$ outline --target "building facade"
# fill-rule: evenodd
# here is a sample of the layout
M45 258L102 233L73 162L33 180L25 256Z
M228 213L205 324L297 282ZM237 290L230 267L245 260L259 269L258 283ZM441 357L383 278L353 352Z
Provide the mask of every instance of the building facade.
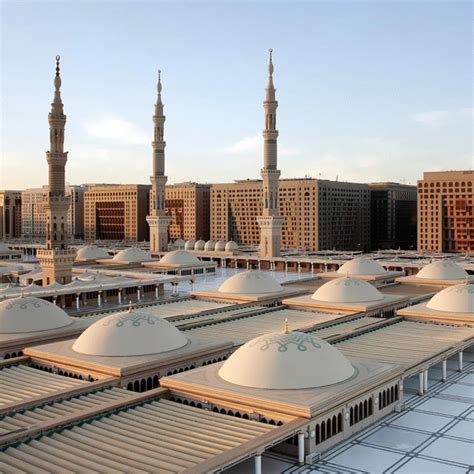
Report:
M417 213L417 191L416 186L407 185L389 182L381 183L370 183L369 186L371 201L371 245L373 250L384 249L416 249Z
M301 178L303 179L279 179L279 211L284 220L281 233L282 248L294 248L317 251L326 249L349 250L368 250L370 243L370 197L368 185L363 184ZM263 191L262 180L244 180L233 183L214 184L211 188L211 240L232 240L244 245L258 245L260 241L260 232L256 218L261 215Z
M7 239L16 238L21 236L21 214L22 210L21 191L15 190L5 190L0 192L0 239Z
M138 241L148 240L149 230L146 220L149 210L150 185L131 185L98 184L96 185L88 185L84 197L84 228L85 240L115 240Z
M22 207L21 210L21 235L25 238L46 238L46 214L43 202L48 193L48 185L40 188L33 188L27 189L21 192ZM65 195L70 197L70 205L67 214L66 224L67 234L70 238L80 239L84 238L84 200L85 186L81 185L65 185Z
M418 200L417 211L418 233L418 251L443 252L474 252L474 170L468 170L464 171L425 172L422 180L418 180Z

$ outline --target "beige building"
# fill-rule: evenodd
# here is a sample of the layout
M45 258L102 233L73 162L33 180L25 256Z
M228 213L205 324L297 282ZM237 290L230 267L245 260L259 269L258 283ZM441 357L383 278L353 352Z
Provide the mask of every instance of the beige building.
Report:
M418 180L418 202L417 211L418 233L418 251L449 252L468 252L474 250L474 171L470 170L463 171L431 172L425 172L422 180Z
M364 184L319 180L308 178L279 180L279 211L284 219L281 241L283 248L301 248L311 250L335 249L342 250L361 250L368 249L370 242L370 196L368 186ZM262 180L244 180L233 183L214 184L211 188L211 240L233 240L241 244L258 245L260 241L260 231L256 218L262 213Z
M27 189L21 192L21 199L22 203L21 212L21 235L26 238L44 238L46 235L46 212L43 204L44 200L48 193L48 186L46 185L40 188L33 188ZM70 197L70 205L67 212L66 226L68 236L72 238L84 238L84 197L85 187L82 185L65 185L65 195Z
M149 205L150 185L126 185L99 184L87 186L87 190L84 194L84 232L86 240L116 240L143 241L148 239L149 232L146 217L148 213Z
M5 190L0 192L0 239L7 239L19 237L21 236L21 191L15 190Z

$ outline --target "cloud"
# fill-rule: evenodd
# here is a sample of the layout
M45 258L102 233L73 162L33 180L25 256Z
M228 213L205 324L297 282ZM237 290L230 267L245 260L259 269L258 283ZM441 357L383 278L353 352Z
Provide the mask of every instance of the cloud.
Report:
M255 154L263 154L263 139L261 135L257 135L255 136L245 137L232 145L228 147L226 147L221 151L226 154L239 156L246 155L250 153ZM278 144L278 155L283 156L292 157L300 154L301 152L298 148L294 147L287 147L281 144Z
M135 145L140 144L149 144L151 141L151 137L134 124L118 117L107 116L90 123L85 124L85 129L86 133L93 137L106 139L125 144Z
M429 111L431 112L426 112L415 114L411 117L414 121L426 126L437 126L443 123L447 119L450 114L449 111Z

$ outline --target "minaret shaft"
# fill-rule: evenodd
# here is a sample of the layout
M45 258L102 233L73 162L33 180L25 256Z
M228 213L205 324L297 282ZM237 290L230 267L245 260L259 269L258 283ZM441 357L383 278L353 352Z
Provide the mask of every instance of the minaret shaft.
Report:
M155 113L153 117L154 129L154 138L152 144L152 148L153 152L152 157L153 162L152 167L152 175L150 179L152 186L152 193L153 197L151 205L150 213L147 219L150 229L150 249L152 253L163 252L167 250L168 244L168 228L171 218L166 215L166 209L165 194L167 178L165 175L165 151L166 143L164 140L164 126L166 118L163 113L163 105L161 97L162 86L161 81L161 73L159 70L159 75L157 88L158 94L157 101L155 105Z
M67 214L70 204L69 197L65 196L65 167L67 160L67 152L64 152L64 136L66 117L63 112L63 105L60 92L61 82L59 64L59 56L56 56L56 75L54 80L55 92L48 119L50 130L50 150L46 152L48 167L48 194L43 205L46 215L46 248L38 251L37 256L43 270L43 286L54 282L65 283L71 282L72 277L72 267L75 257L75 250L67 248Z
M280 255L281 232L281 227L283 223L283 218L279 216L278 205L278 185L280 172L277 168L277 145L278 131L276 128L276 112L278 105L275 96L275 90L273 82L273 74L272 51L270 49L269 76L266 92L266 96L263 105L265 113L265 128L263 132L264 148L264 163L260 173L263 181L263 191L262 216L256 219L261 229L260 244L260 255L264 257L274 257Z

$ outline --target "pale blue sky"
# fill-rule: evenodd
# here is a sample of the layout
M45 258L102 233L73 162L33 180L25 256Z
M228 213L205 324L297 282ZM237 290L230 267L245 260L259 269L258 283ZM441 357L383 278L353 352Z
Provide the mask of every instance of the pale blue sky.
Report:
M157 69L162 69L165 110L166 168L170 183L182 181L219 182L258 176L262 161L261 136L268 47L274 48L275 80L278 101L279 165L283 177L311 176L332 179L363 181L388 180L415 183L424 170L469 168L473 166L472 101L472 2L440 1L225 2L89 1L40 1L2 0L1 5L1 52L2 132L0 188L21 188L46 184L47 168L44 152L49 147L47 117L53 92L54 58L58 52L62 56L63 99L67 116L66 148L69 152L66 180L75 184L87 182L150 182L152 119L156 90Z

